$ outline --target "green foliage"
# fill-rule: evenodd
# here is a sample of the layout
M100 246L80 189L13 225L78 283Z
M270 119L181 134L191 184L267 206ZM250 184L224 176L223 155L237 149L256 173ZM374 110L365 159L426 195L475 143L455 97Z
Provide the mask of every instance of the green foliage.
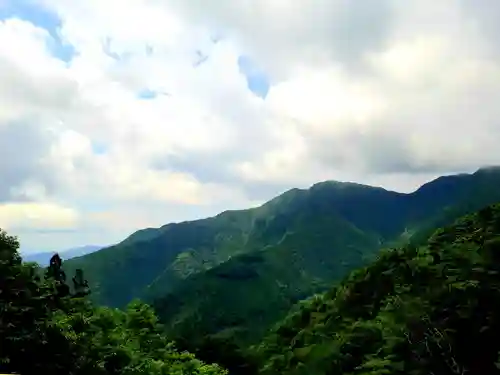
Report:
M489 202L500 201L500 193L496 187L499 176L488 175L485 181L481 175L444 177L423 187L411 195L398 194L357 184L325 183L314 185L309 191L293 190L259 208L258 231L252 232L249 238L269 244L261 249L234 256L229 260L204 272L200 272L171 287L165 285L163 297L156 299L154 306L173 337L180 340L184 337L215 335L232 336L241 347L257 342L268 329L285 315L295 303L315 293L324 291L352 270L365 264L370 257L374 257L381 246L399 242L404 229L413 228L410 239L416 244L424 242L438 225L450 223L464 214L479 209ZM475 188L485 194L478 197L473 194ZM404 243L409 238L401 238Z
M66 283L66 275L63 270L61 258L57 254L52 257L49 267L44 273L33 264L23 264L17 250L19 245L16 239L0 230L0 373L85 375L128 374L173 374L223 375L227 373L216 365L207 365L187 352L179 352L167 338L151 307L138 301L131 302L124 311L102 307L95 307L85 298L89 291L82 271L78 270L73 278L73 291Z
M193 343L188 349L193 350L207 337L230 337L240 348L258 342L270 327L285 316L294 304L310 295L324 291L354 269L366 264L377 255L380 248L408 242L418 245L425 242L436 228L452 223L456 218L500 200L500 172L480 171L470 175L445 176L426 184L412 194L402 194L360 184L331 182L319 183L307 190L293 189L255 209L225 212L209 219L167 225L158 229L148 229L137 232L118 245L65 263L65 267L71 274L78 268L84 269L89 280L94 302L108 306L123 307L134 298L140 298L153 305L172 338Z
M264 250L234 257L221 265L186 279L171 292L155 302L154 306L172 337L176 339L214 334L234 336L239 346L260 339L268 327L285 315L295 303L319 291L325 290L331 281L344 275L352 268L363 264L363 257L366 253L365 249L373 249L377 246L375 240L371 243L361 234L357 234L351 226L339 219L335 222L338 229L343 228L343 237L324 229L334 220L315 221L316 229L308 225L309 218L304 216L294 232L286 235L278 245L268 247ZM343 248L350 245L350 251L331 254L330 247L324 246L327 242L334 248ZM306 256L300 249L306 246L309 250Z
M477 214L464 217L452 226L438 230L422 247L408 246L382 252L376 261L370 265L354 271L336 287L321 295L317 295L302 303L271 331L261 343L251 349L259 359L261 374L467 374L500 374L497 364L500 346L497 336L500 326L500 205L486 207Z
M27 374L227 374L220 366L205 364L219 362L234 375L267 374L436 374L499 373L500 345L496 339L500 326L500 206L488 207L428 236L432 227L449 223L459 215L473 211L492 201L500 201L498 173L480 171L475 174L441 178L408 195L355 184L323 183L306 190L292 190L256 209L224 213L214 218L177 224L139 232L115 247L64 264L57 254L44 272L32 264L23 264L17 252L18 241L0 230L0 371ZM82 269L90 278L94 299L124 308L96 307L86 298L90 291ZM155 299L155 309L164 325L160 324L152 308L132 297ZM408 244L378 253L378 247L409 240ZM379 253L375 261L366 266L367 258ZM70 286L63 268L72 276ZM266 330L279 320L267 335Z

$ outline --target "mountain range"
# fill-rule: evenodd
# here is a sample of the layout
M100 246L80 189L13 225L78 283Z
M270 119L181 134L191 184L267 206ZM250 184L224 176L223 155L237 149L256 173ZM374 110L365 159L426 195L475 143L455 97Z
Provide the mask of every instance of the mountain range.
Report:
M67 260L92 253L101 249L106 246L90 245L85 245L87 246L82 246L56 252L62 257ZM22 255L23 261L28 262L33 262L37 263L42 266L47 266L49 263L51 257L56 253L54 250L50 252L46 252L30 253Z
M500 168L483 168L474 173L444 176L425 184L414 192L406 194L361 184L331 181L318 183L307 189L292 189L259 207L246 210L227 211L211 218L172 224L138 231L120 243L64 263L70 273L82 267L92 290L92 298L99 304L122 307L137 297L152 303L171 335L181 345L197 345L196 339L209 336L234 339L240 346L256 342L300 300L329 288L354 269L363 265L376 256L381 248L407 243L421 244L437 228L452 223L456 218L500 201Z

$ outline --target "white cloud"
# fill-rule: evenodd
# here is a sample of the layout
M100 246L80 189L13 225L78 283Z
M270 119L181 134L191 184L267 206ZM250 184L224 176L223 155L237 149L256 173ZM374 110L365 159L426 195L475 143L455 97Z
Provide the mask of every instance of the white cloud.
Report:
M55 204L47 203L9 203L0 205L0 227L8 229L18 230L27 228L36 230L75 229L78 223L78 214L73 209Z
M496 100L500 91L500 59L492 14L466 3L447 0L442 2L385 0L360 2L335 0L285 2L256 0L251 2L217 1L209 6L198 0L98 1L38 0L31 3L56 13L61 20L60 37L77 52L70 62L61 61L49 50L50 33L41 27L13 17L0 23L0 144L8 156L0 161L4 183L0 188L0 202L7 204L53 204L74 209L80 218L76 232L41 239L55 245L112 242L138 227L213 214L222 209L249 206L291 186L304 186L325 179L353 180L407 190L438 174L472 169L499 161L500 115ZM236 60L245 53L270 75L271 88L265 101L250 92ZM156 97L144 101L138 94L145 89L159 93ZM25 231L21 240L34 245L38 237ZM196 67L201 55L208 58Z

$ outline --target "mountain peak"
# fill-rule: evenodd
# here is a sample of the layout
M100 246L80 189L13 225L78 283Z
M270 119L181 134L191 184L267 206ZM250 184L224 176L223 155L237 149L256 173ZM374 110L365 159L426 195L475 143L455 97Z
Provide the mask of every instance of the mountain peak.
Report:
M332 187L340 189L355 188L360 189L364 189L381 190L388 191L381 187L377 186L373 186L365 184L349 181L327 180L320 182L316 183L311 186L311 189L314 189L326 187Z

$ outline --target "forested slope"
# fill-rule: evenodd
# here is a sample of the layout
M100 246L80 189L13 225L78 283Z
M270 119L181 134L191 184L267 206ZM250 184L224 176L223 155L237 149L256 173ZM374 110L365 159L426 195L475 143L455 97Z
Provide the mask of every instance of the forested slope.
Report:
M354 243L359 243L360 236L364 236L364 242L369 245L365 250L382 247L427 229L423 239L437 227L448 224L461 215L477 210L486 205L500 201L500 171L496 169L482 169L475 173L441 177L424 185L414 193L404 194L364 185L329 181L317 184L308 189L293 189L273 199L260 207L246 210L228 211L211 218L166 225L160 228L149 228L135 233L120 243L83 257L70 260L66 265L70 270L81 268L85 270L92 288L94 301L105 305L117 307L124 306L134 298L152 300L174 290L180 282L195 274L204 272L223 263L236 256L270 248L280 248L283 239L293 233L295 242L302 244L297 250L303 258L318 252L308 250L314 243L314 236L318 237L321 256L316 258L321 262L326 260L323 255L331 257L330 262L342 262L333 258L349 249L349 235ZM336 247L328 241L335 236L341 237L342 247ZM304 223L308 225L309 231L301 228ZM329 237L327 242L320 237Z
M276 245L236 257L203 273L196 273L186 279L184 298L197 289L205 302L190 300L179 308L171 306L175 316L183 318L165 327L160 325L152 309L141 302L133 302L122 311L105 307L96 307L87 299L88 288L82 272L76 272L73 283L67 282L60 259L56 258L40 278L40 268L22 262L17 252L18 242L0 231L0 371L19 373L82 374L224 374L223 366L229 368L232 375L265 374L491 374L499 374L500 288L500 203L464 217L434 234L418 246L410 244L381 252L374 261L353 271L329 290L302 301L262 339L257 335L250 339L259 343L242 350L223 337L230 338L238 326L218 332L189 331L190 327L204 327L213 323L213 319L225 319L238 311L249 318L253 316L257 328L266 313L277 306L284 311L285 305L276 304L272 275L285 276L297 282L283 286L294 291L303 281L292 278L308 264L299 254L294 255L278 269L279 260L294 253L293 246L314 248L315 238L337 245L342 233L359 234L359 242L350 242L364 247L366 236L342 216L336 215L335 227L343 229L330 237L304 237L305 244L292 235L303 229L310 235L308 216ZM227 294L215 295L232 278L238 281L255 279L255 271L258 278L240 289L228 289ZM199 289L204 279L189 283L202 275L212 275L224 282ZM193 353L207 363L217 362L224 366L208 365L186 352L180 353L175 347L185 349L191 339L194 344ZM255 300L260 302L263 310L248 312ZM262 295L245 295L249 284L254 291L261 289ZM460 208L482 203L482 198ZM451 220L450 211L446 211L446 220ZM210 301L219 301L223 305L217 306ZM319 280L306 279L312 285ZM246 299L252 303L240 306ZM303 294L315 292L313 287ZM243 341L247 338L244 334L238 337ZM271 325L272 318L263 325ZM277 256L272 262L268 256Z
M190 343L185 348L194 349L208 336L234 340L240 346L255 342L273 323L282 318L295 302L317 292L326 290L333 283L340 280L352 270L365 264L376 256L380 248L411 242L418 245L426 240L437 227L449 224L464 214L473 212L493 202L500 202L499 175L494 171L481 170L475 174L443 177L425 185L411 195L391 193L384 190L355 184L327 183L317 184L301 196L300 205L297 195L283 203L280 199L271 202L275 205L288 208L279 219L274 219L274 232L278 222L286 231L280 241L248 254L234 256L228 261L207 271L190 276L155 301L154 306L163 322L177 340Z
M65 263L71 273L77 268L84 268L93 292L92 298L99 304L122 307L136 297L152 303L171 336L190 350L195 350L209 340L220 339L242 347L257 342L274 323L284 317L294 303L312 294L326 290L352 270L365 264L376 256L380 248L411 242L417 244L424 242L436 228L451 223L457 218L500 200L500 172L496 169L481 169L475 173L439 177L409 195L354 183L328 182L318 183L307 189L293 189L254 209L225 212L211 218L169 225L156 229L148 229L137 232L118 245Z
M500 374L498 366L500 343L498 336L500 324L500 205L494 205L461 219L451 226L437 231L425 245L419 247L409 246L383 252L375 262L353 272L338 286L323 294L317 295L303 302L291 313L254 349L259 357L262 374L423 374Z

